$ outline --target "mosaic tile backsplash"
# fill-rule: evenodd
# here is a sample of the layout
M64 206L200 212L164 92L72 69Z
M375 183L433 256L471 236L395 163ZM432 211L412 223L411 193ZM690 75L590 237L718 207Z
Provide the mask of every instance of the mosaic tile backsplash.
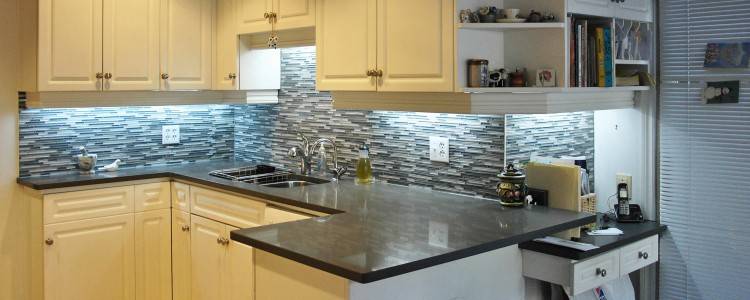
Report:
M56 174L75 170L74 155L78 154L78 147L86 146L89 151L98 155L99 166L110 163L116 159L124 160L124 167L135 167L215 159L224 159L233 157L234 138L233 107L224 105L140 107L118 108L97 108L25 110L21 111L19 120L20 124L19 132L20 176ZM162 125L180 125L181 145L161 145Z
M513 161L526 161L530 154L549 155L586 155L593 158L593 113L584 113L543 116L520 115L508 116L491 116L388 112L341 111L332 109L331 94L315 91L315 47L302 47L282 50L282 85L278 105L222 105L113 108L23 110L20 117L20 176L55 174L74 170L72 158L78 146L84 145L99 156L101 165L119 158L125 161L124 168L163 164L173 164L211 159L238 158L258 162L274 162L286 168L297 169L297 162L287 157L288 148L298 143L297 131L312 139L324 137L336 139L341 161L353 175L358 146L364 142L370 146L374 172L377 179L397 184L428 187L443 191L494 198L497 173L502 169L504 156ZM430 162L428 152L429 136L441 136L450 138L450 164ZM161 146L161 125L181 124L181 145Z

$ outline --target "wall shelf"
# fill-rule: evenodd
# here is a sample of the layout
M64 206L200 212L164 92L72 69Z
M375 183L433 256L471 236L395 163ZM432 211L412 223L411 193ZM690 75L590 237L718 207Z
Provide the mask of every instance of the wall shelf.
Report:
M625 60L617 59L616 61L615 59L615 64L620 65L648 65L651 63L647 60Z
M553 23L459 23L455 25L457 29L485 30L492 31L524 30L545 29L565 29L565 24L561 22L555 22Z
M592 93L634 91L646 91L650 90L650 86L630 86L626 87L612 87L608 88L592 87L526 87L516 88L512 87L502 88L464 88L464 93L480 93L525 94L561 93Z

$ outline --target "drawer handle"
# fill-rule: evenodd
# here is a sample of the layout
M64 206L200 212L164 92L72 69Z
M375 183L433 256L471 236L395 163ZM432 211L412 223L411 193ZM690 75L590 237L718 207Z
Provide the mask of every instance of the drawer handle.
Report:
M606 269L598 268L596 270L596 275L598 276L605 277L607 276L607 272Z
M229 240L223 237L219 237L218 239L217 237L217 243L225 246L229 244Z
M45 244L47 245L51 245L50 246L54 244L54 240L50 238L49 238L45 240Z
M649 256L647 252L639 252L638 254L638 258L641 259L641 258L644 259L648 259L648 255Z
M182 231L185 232L189 231L190 230L190 226L186 225L183 225L181 228Z

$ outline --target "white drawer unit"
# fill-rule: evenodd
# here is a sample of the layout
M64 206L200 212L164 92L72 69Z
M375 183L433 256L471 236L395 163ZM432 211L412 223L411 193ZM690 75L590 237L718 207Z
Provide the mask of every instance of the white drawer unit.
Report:
M170 208L171 195L170 182L156 182L158 183L153 183L137 185L134 186L135 199L135 211L140 212L161 209L166 209Z
M654 263L658 260L659 253L658 236L653 236L632 244L622 247L620 251L620 276L625 276L634 271Z
M653 235L649 237L603 253L593 257L579 260L556 256L530 250L522 250L523 262L523 276L556 284L563 286L569 295L576 295L600 286L610 281L626 276L630 273L654 263L658 261L658 235Z
M117 187L51 194L43 196L43 216L44 224L49 224L94 218L130 213L134 212L134 186L125 186L123 187Z
M610 281L619 277L619 250L614 250L586 260L576 262L572 264L572 291L576 293L588 290L602 285Z
M263 224L264 214L266 206L264 202L257 201L246 198L194 186L190 186L190 208L192 214L197 215L236 227L243 228L255 227Z

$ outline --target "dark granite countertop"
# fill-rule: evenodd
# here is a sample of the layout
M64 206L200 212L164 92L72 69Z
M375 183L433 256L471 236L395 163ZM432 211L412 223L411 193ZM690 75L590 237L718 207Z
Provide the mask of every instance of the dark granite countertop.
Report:
M232 239L271 253L362 283L372 282L527 241L595 221L594 215L540 207L506 208L493 201L417 188L381 183L357 185L349 179L333 183L286 189L271 188L213 177L207 173L213 170L249 165L246 161L211 161L175 166L161 166L127 169L109 173L101 172L94 175L74 175L18 178L20 184L39 190L136 180L169 177L188 181L242 194L264 198L270 201L330 214L325 217L232 231Z
M660 234L668 228L654 221L645 221L641 223L618 223L614 221L606 222L601 221L601 214L598 214L599 219L598 224L623 230L623 234L618 236L594 236L583 233L579 241L595 245L600 248L587 251L582 251L565 247L532 241L524 242L519 245L519 248L571 259L578 260L586 259L654 235Z

